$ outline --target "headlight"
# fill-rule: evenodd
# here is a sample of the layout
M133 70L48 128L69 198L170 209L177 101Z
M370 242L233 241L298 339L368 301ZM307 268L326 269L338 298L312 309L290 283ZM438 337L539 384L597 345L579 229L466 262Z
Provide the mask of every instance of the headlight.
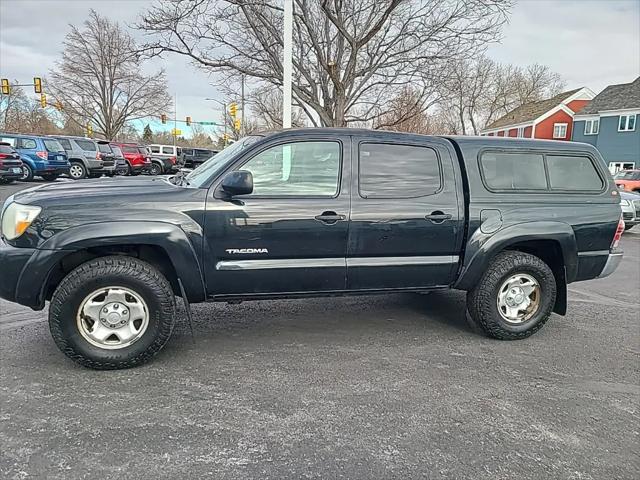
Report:
M631 206L631 201L625 199L621 199L620 203L622 204L620 205Z
M41 207L28 205L23 205L12 201L4 210L2 214L1 231L4 237L8 240L12 240L21 236L37 217L41 211Z

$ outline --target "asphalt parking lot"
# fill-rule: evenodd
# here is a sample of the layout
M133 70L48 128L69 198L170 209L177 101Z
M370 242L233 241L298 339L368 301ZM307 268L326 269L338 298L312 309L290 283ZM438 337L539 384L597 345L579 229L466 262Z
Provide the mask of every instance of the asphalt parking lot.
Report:
M58 351L49 335L46 314L0 301L1 478L152 478L281 479L285 478L572 479L635 479L640 473L640 226L624 234L622 245L626 254L622 266L609 278L570 285L568 316L554 316L542 330L526 341L502 342L479 336L468 327L464 315L464 294L456 291L423 295L408 294L194 306L194 340L182 319L165 350L150 364L127 371L97 372L78 367ZM25 184L0 187L0 201Z

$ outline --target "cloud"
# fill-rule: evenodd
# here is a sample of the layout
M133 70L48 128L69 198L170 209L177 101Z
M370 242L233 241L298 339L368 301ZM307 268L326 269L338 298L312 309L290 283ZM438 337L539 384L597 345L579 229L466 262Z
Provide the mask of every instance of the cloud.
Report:
M548 65L566 79L569 87L587 86L597 92L609 84L629 82L640 74L640 3L636 0L521 0L514 8L509 24L505 27L502 43L489 48L489 55L496 60L521 65L539 63ZM0 73L2 77L27 81L36 75L45 76L61 53L64 36L69 32L69 24L81 25L91 9L125 25L133 25L141 14L153 4L147 0L0 0ZM185 58L175 55L168 55L145 64L145 72L152 72L164 68L167 72L169 92L178 96L178 117L183 118L189 115L195 120L215 120L221 117L218 104L203 100L207 97L221 98L216 88L211 86L209 76L189 63ZM142 41L142 33L132 30L133 36ZM171 127L151 122L155 129Z

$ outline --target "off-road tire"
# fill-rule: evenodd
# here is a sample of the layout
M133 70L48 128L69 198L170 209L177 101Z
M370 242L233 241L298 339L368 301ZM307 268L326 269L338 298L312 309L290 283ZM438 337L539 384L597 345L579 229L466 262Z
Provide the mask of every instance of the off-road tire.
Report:
M148 361L160 351L169 339L175 323L175 299L170 285L166 278L153 266L136 258L124 256L109 256L92 260L79 266L68 274L57 287L50 302L49 313L49 324L51 333L56 344L63 353L76 362L88 368L102 370L130 368L140 365ZM135 343L120 349L104 349L91 344L81 334L77 325L77 311L88 294L104 286L122 286L133 290L143 298L149 308L149 323L144 334Z
M149 172L150 175L155 176L159 175L163 173L163 168L161 164L157 162L152 162Z
M548 265L537 256L517 251L504 251L497 255L474 289L467 293L467 309L470 316L470 325L476 325L488 336L502 340L515 340L527 338L542 328L551 315L556 299L556 282L552 271ZM519 273L529 274L538 281L541 289L541 295L540 304L536 313L528 320L520 324L512 324L503 319L498 310L497 301L498 291L504 281L510 276Z

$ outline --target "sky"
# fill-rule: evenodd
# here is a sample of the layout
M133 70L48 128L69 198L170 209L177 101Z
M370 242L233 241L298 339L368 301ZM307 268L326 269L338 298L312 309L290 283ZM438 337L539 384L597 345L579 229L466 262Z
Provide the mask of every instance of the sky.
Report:
M519 0L512 12L508 25L504 28L501 42L490 47L487 54L496 61L524 66L533 63L546 64L566 80L568 89L587 86L597 93L609 84L628 83L640 75L640 0ZM152 4L152 0L0 0L0 77L29 83L34 76L45 76L61 54L63 37L69 32L69 24L79 25L87 18L89 9L93 8L100 14L130 26L134 24L141 14ZM167 71L169 93L177 96L178 118L191 116L195 122L221 119L220 106L204 98L223 99L207 73L195 67L182 57L175 55L168 55L160 59L154 59L146 67L149 72L163 68ZM163 128L159 122L151 122L153 130ZM135 38L142 41L142 33L132 30Z

